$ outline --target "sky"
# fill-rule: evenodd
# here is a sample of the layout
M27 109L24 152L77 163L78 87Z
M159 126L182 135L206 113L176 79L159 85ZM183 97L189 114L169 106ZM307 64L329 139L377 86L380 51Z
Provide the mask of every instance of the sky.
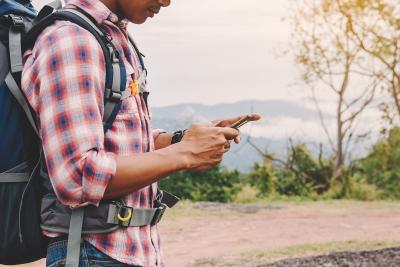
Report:
M290 86L296 79L292 60L287 56L282 58L281 53L288 47L289 26L282 19L287 13L287 0L274 1L270 0L172 0L171 6L162 9L159 14L140 25L130 25L129 30L142 52L146 55L145 62L149 72L148 82L151 93L150 100L152 106L163 106L181 103L193 102L207 104L214 104L224 102L234 102L247 99L284 99L296 101L302 97L302 93ZM38 8L48 1L38 0L32 1Z
M152 97L153 105L160 106L185 102L198 102L208 104L224 102L234 102L246 99L278 99L293 98L288 86L294 78L293 65L289 58L277 58L284 50L288 42L289 28L282 19L285 15L285 0L276 1L268 0L204 0L200 1L186 0L174 0L172 5L164 10L156 17L141 25L132 25L130 29L147 58L147 64L150 72L149 80L150 88L154 93Z
M289 51L290 26L285 18L289 13L289 0L200 0L172 0L171 6L162 9L159 14L140 25L130 24L129 30L145 57L145 63L149 72L148 79L150 94L149 100L152 107L157 107L183 103L199 103L206 104L231 103L243 100L287 100L315 110L315 104L309 99L310 90L301 85L291 53L283 53ZM252 127L243 128L241 132L247 132L253 135L276 139L284 137L314 142L328 142L317 119L304 121L296 118L281 117L270 119L266 113L264 119ZM321 108L327 114L335 114L335 98L324 92L319 95ZM377 112L372 110L367 116L369 121L376 120ZM38 8L49 1L33 0L34 5ZM335 131L335 120L327 121L333 134ZM364 130L370 130L371 126L363 123Z

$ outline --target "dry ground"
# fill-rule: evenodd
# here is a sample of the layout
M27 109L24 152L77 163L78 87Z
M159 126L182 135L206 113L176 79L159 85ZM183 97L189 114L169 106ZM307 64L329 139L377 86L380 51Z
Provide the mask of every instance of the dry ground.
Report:
M284 203L249 205L238 205L203 203L183 203L169 212L161 223L160 228L166 262L168 267L202 266L262 266L273 261L292 257L316 255L345 250L367 250L400 246L400 203L380 202L361 202L334 201L328 202ZM43 263L27 265L33 267L43 266Z

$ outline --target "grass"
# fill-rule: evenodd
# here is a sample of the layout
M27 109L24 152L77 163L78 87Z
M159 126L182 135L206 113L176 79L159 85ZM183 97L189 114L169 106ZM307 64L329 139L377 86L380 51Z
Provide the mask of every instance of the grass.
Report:
M318 244L306 244L290 246L277 249L264 251L260 250L251 251L243 253L241 256L247 259L254 261L270 262L288 258L303 257L320 255L327 254L344 251L352 251L352 252L368 250L374 250L392 247L400 246L400 241L341 241L337 242L333 242Z
M230 204L276 207L287 209L286 208L302 211L311 211L317 209L321 211L342 211L357 210L361 209L365 211L372 210L376 211L377 210L384 212L397 212L400 208L400 201L375 201L371 202L351 200L318 200L320 201L294 198L287 198L283 199L259 199L256 201L249 202L245 201L241 202L234 202ZM172 221L180 220L186 218L203 218L209 216L216 216L220 217L231 216L237 216L237 212L230 210L216 210L202 209L195 206L195 202L186 200L182 200L173 208L168 210L165 214L165 219Z

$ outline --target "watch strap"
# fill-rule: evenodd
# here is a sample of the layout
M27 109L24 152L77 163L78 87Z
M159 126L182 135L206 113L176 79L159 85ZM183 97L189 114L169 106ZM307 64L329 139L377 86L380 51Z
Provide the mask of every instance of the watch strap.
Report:
M179 142L180 142L183 137L185 131L179 130L174 132L172 137L171 144L175 144Z

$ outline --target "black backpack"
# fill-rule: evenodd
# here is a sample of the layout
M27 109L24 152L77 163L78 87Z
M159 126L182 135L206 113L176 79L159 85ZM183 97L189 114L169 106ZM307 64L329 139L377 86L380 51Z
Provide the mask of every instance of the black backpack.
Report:
M36 14L30 3L5 0L0 3L0 131L0 264L14 264L30 262L46 256L46 240L42 237L40 227L40 208L41 196L45 193L45 189L36 178L39 172L40 140L34 130L35 121L29 106L24 101L24 97L20 91L10 91L9 85L14 88L20 79L22 68L22 63L14 54L21 50L21 39L31 25Z
M22 53L27 49L32 48L38 35L48 26L57 20L66 20L77 24L90 32L96 37L104 52L106 64L106 88L104 96L105 114L103 119L104 131L110 128L115 117L118 112L122 99L128 97L125 87L126 81L125 68L110 40L97 28L92 27L94 22L87 18L83 18L72 11L62 10L53 13L54 9L61 6L61 2L57 1L45 6L37 15L29 1L1 0L0 5L0 264L19 264L31 262L46 256L47 240L41 233L40 220L40 209L42 197L51 190L47 179L35 114L27 102L20 88L20 84L22 68ZM143 62L140 58L143 69Z

